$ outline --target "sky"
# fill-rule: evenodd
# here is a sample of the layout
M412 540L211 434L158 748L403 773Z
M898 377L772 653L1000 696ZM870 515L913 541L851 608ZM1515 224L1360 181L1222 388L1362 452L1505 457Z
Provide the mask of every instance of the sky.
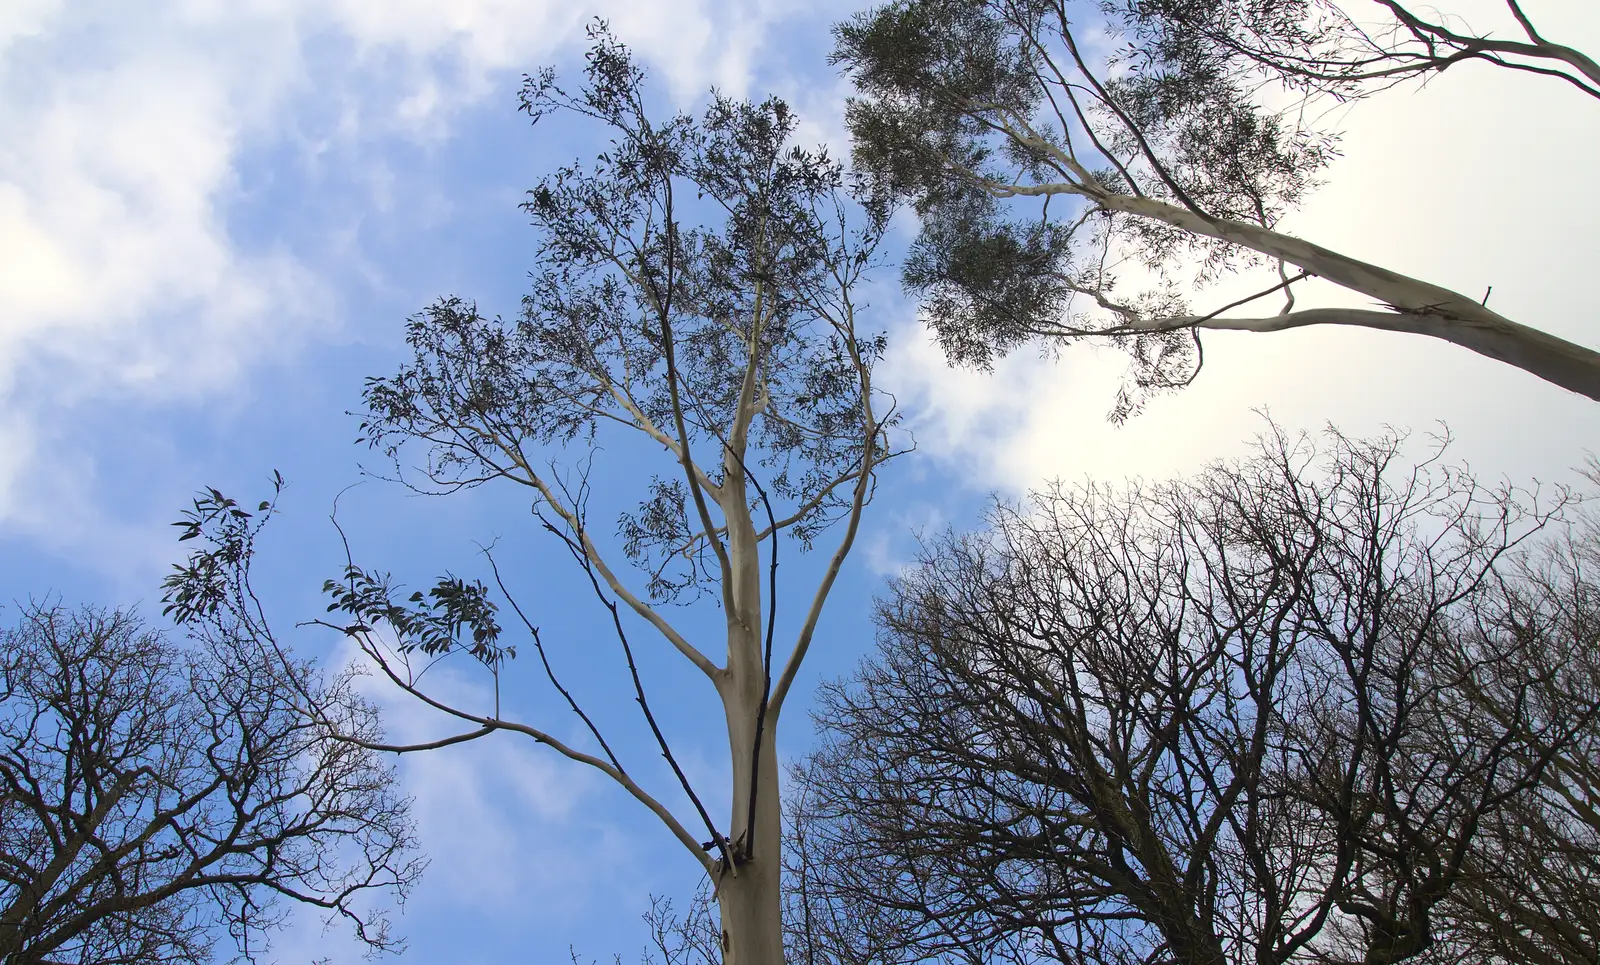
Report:
M515 112L522 72L578 64L587 20L603 15L643 59L662 109L695 106L709 90L786 97L804 119L803 136L845 148L840 117L847 88L826 62L829 25L856 9L849 1L539 3L526 0L143 0L8 0L0 15L0 600L135 605L156 618L161 575L180 555L169 524L201 485L256 500L276 469L290 484L262 548L261 575L275 621L302 652L337 665L339 642L292 626L320 611L318 587L343 561L328 514L341 489L340 516L362 554L414 582L475 565L478 544L500 539L568 668L646 768L651 747L619 689L614 656L590 645L600 614L573 604L572 576L529 524L526 505L498 492L425 500L360 475L365 453L353 445L361 380L399 364L405 318L442 294L473 296L489 310L513 311L531 265L533 237L516 205L540 174L580 153ZM879 382L895 394L918 441L873 509L799 691L846 671L869 648L871 594L915 552L915 533L972 525L991 495L1015 499L1048 479L1165 477L1241 451L1268 414L1289 430L1450 430L1454 453L1487 479L1563 482L1600 442L1600 407L1517 371L1432 339L1352 330L1211 334L1202 378L1119 427L1105 421L1125 361L1114 348L1075 347L1053 359L1023 350L987 373L948 370L888 271L875 289L873 309L892 338ZM1556 82L1468 64L1434 80L1334 113L1342 154L1286 231L1465 293L1487 289L1501 314L1594 347L1600 336L1589 302L1600 200L1591 176L1600 148L1600 104ZM556 962L638 958L650 894L688 899L698 871L641 808L599 777L511 739L405 758L399 768L433 866L396 923L411 941L403 963ZM696 782L719 798L724 738L691 679L652 657L667 732ZM1536 0L1524 5L1552 38L1600 51L1600 8L1584 0ZM303 915L276 942L275 961L359 960L342 933ZM438 732L412 705L380 697L391 736L409 740ZM563 732L570 723L529 685L512 694L516 709ZM792 759L811 741L805 715L790 713L779 746ZM463 672L440 683L463 700L483 699L483 681ZM1498 7L1476 0L1450 8L1499 28Z

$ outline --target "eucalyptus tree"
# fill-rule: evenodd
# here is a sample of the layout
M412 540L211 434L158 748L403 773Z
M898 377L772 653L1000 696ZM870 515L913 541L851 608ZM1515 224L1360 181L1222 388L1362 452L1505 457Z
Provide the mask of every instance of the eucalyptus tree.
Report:
M1456 292L1285 233L1279 221L1309 191L1333 150L1328 133L1305 126L1306 97L1356 98L1472 60L1547 76L1600 96L1600 68L1582 52L1545 38L1515 0L1505 0L1524 40L1468 33L1443 16L1419 16L1394 0L1335 4L1321 0L1117 0L1096 4L1051 0L894 0L838 26L836 54L859 92L847 112L858 168L875 173L881 191L913 199L923 224L903 274L952 359L981 364L1027 340L1115 339L1132 355L1130 378L1112 415L1127 416L1149 392L1188 385L1201 368L1201 333L1210 330L1273 332L1326 323L1439 337L1592 398L1600 398L1600 354L1494 311L1486 294ZM1255 295L1226 304L1192 305L1184 284L1202 290L1220 274L1238 267L1272 272ZM1376 304L1362 308L1305 305L1296 301L1296 286L1315 276ZM1155 271L1150 284L1128 284L1129 261ZM1246 304L1275 299L1277 310L1248 316ZM1278 91L1288 110L1266 106L1261 91Z
M610 142L591 162L561 168L538 183L524 206L540 236L532 287L516 318L487 317L467 299L443 298L409 322L412 359L395 374L366 382L363 438L394 460L398 478L422 491L443 492L490 484L521 488L556 546L575 563L628 667L624 680L688 805L680 809L623 761L574 693L560 682L540 631L490 554L498 595L482 582L446 577L426 592L402 595L387 575L351 563L341 579L328 581L330 624L356 641L384 679L465 728L448 739L408 747L361 739L361 745L404 753L506 733L520 734L610 778L659 820L714 883L727 962L770 963L783 960L780 914L781 823L775 733L887 457L894 407L874 390L873 367L884 347L881 335L861 328L861 290L889 211L855 206L842 167L823 152L793 146L796 116L778 99L753 104L715 95L702 113L653 121L644 107L643 73L602 25L595 27L583 83L569 92L550 70L527 79L520 103L537 124L559 118L596 124ZM658 725L637 656L644 633L708 682L726 728L733 790L720 811L693 787ZM424 688L422 672L437 659L464 653L499 677L519 647L498 622L507 603L515 614L521 650L535 652L549 682L588 732L586 748L560 739L550 726L503 719L498 706L450 704ZM250 551L213 524L226 519L209 503L189 520L209 542L169 584L182 619L202 619L219 580L239 582ZM779 641L779 539L806 549L832 529L832 546ZM615 538L591 524L591 471L640 476L637 508L624 512ZM696 637L665 604L697 601L721 608L714 641ZM626 446L656 461L653 477L635 461L598 469L601 443Z
M375 950L399 947L381 910L366 901L381 891L403 895L421 871L406 804L378 754L338 738L343 735L377 736L372 717L358 704L343 702L338 734L299 712L307 696L326 697L312 668L265 648L254 635L204 632L184 643L152 630L133 614L32 604L15 624L0 631L0 961L20 965L211 962L219 931L230 933L244 959L256 961L272 928L298 902L351 922L358 937Z
M823 745L797 773L804 807L794 863L811 904L796 919L822 923L835 961L1388 963L1432 955L1439 961L1593 962L1600 845L1593 809L1600 721L1596 682L1595 532L1576 529L1568 495L1486 487L1437 459L1407 467L1393 438L1364 443L1338 437L1322 454L1306 442L1274 437L1252 458L1171 483L1050 489L1026 507L997 507L990 531L935 540L881 602L879 654L822 697Z

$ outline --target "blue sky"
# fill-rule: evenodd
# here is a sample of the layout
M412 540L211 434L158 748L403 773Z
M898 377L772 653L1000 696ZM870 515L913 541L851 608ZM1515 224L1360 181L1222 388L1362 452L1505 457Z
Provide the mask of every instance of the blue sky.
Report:
M401 358L403 319L443 293L475 297L487 310L514 310L530 265L532 237L515 205L542 172L585 152L515 113L521 72L576 63L586 19L603 14L646 61L662 109L693 105L713 83L733 93L786 96L806 120L805 136L839 145L844 88L825 62L828 26L854 6L795 2L658 4L392 0L150 0L144 4L12 0L0 9L0 401L0 600L54 592L69 602L138 604L155 617L158 581L179 552L167 525L202 484L254 499L276 468L291 484L263 547L262 578L280 630L320 611L318 587L343 561L327 516L336 492L362 478L353 417L363 376L389 373ZM1444 344L1356 331L1213 337L1201 382L1119 429L1103 421L1124 363L1113 349L1075 349L1056 361L1022 353L992 374L947 371L887 273L874 304L894 342L881 379L910 415L920 451L893 468L827 619L804 686L845 671L870 642L870 595L911 551L913 531L970 523L991 491L1014 497L1048 477L1166 475L1239 450L1266 408L1291 429L1451 426L1459 453L1485 476L1561 480L1600 439L1594 405ZM1345 157L1289 230L1464 291L1491 285L1503 313L1594 346L1600 338L1588 294L1600 202L1588 176L1600 142L1600 108L1552 84L1462 68L1420 92L1384 99L1343 115ZM651 892L687 899L697 870L641 808L596 776L510 739L405 760L402 770L434 866L398 923L412 941L405 962L566 962L570 943L586 958L634 960L646 936L637 922ZM561 658L637 761L650 760L648 733L632 717L598 609L586 606L560 556L535 532L519 495L491 492L428 500L370 481L343 497L340 512L360 555L417 584L444 570L473 571L477 544L498 538ZM655 661L665 727L693 776L719 799L724 739L693 678ZM279 940L278 961L358 960L341 936L304 919ZM1600 15L1577 0L1546 0L1552 35L1600 49ZM571 721L525 680L507 684L529 719L569 728ZM431 733L414 707L386 703L391 734L403 739ZM805 752L809 724L792 712L779 742L786 755ZM337 641L308 632L296 638L303 651L338 661ZM482 683L466 674L443 683L469 701Z

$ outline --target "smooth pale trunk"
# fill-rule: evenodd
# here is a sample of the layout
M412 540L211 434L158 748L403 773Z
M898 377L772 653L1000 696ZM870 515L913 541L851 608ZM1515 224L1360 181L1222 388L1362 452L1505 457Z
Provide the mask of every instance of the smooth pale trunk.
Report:
M731 568L733 612L728 613L728 666L719 686L727 720L733 784L730 836L736 851L747 834L754 843L754 859L720 871L715 884L722 924L724 965L782 965L784 959L781 908L781 814L775 744L776 720L769 717L762 724L754 829L749 828L751 780L757 723L768 684L764 658L765 629L762 602L763 558L750 512L742 468L731 456L725 465L727 481L721 500L728 526L728 550ZM734 445L743 449L743 432L735 434Z
M780 965L784 960L781 901L781 832L776 755L771 728L763 731L759 781L760 789L757 800L754 859L722 875L715 885L723 929L724 965ZM750 764L748 751L754 731L739 727L744 733L737 738L730 720L731 747L745 749L745 754L734 753L733 768L735 783L733 827L742 829L747 819ZM754 713L748 720L753 727Z

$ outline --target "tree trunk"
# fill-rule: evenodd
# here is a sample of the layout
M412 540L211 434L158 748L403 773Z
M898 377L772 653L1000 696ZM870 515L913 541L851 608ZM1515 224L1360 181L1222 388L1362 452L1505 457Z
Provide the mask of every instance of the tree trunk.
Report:
M725 480L721 501L727 525L733 610L728 614L728 666L718 684L727 722L732 768L732 812L728 823L734 867L718 866L714 883L721 913L724 965L782 965L784 959L781 908L781 816L775 742L776 718L765 712L770 673L765 656L766 629L762 601L763 561L746 491L742 457L744 433L737 425L725 461ZM751 405L753 378L747 377L744 406Z
M778 858L776 854L757 858L721 878L717 891L722 930L723 965L782 965L784 959Z
M1157 221L1201 235L1237 244L1274 257L1394 308L1395 312L1331 310L1327 320L1432 336L1515 366L1551 383L1600 401L1600 353L1501 316L1473 298L1251 223L1201 216L1185 208L1148 198L1088 192L1075 188L1068 192L1082 195L1106 209ZM1238 328L1259 331L1272 330L1265 320L1242 320L1233 326L1220 319L1205 322L1207 328ZM1304 312L1281 318L1279 328L1297 327L1319 321ZM1047 188L1013 189L1016 194L1056 194Z
M721 915L724 965L781 965L784 959L781 907L781 814L775 744L770 724L763 729L752 856L740 859L733 869L720 869L720 877L714 882ZM742 721L730 720L730 745L734 750L734 812L730 825L734 830L736 854L747 850L737 846L748 822L752 736L755 716L753 712Z

